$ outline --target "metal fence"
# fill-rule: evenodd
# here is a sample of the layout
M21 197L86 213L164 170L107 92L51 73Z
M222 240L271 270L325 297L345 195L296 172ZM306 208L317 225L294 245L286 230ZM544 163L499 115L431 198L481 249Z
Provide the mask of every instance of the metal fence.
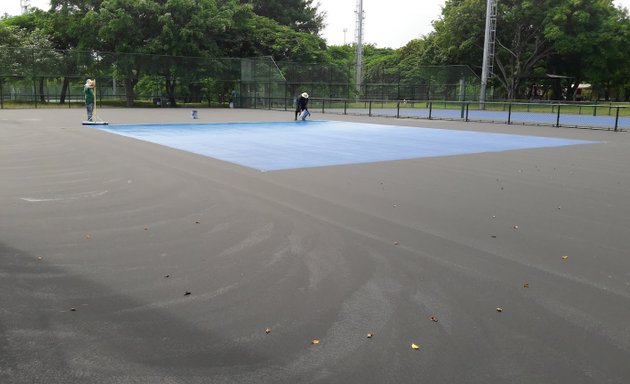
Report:
M496 123L512 125L538 125L556 127L584 128L617 131L630 131L630 104L596 103L563 103L487 102L481 104L477 101L395 100L371 100L357 101L345 99L311 98L309 102L309 109L312 113L313 118L318 118L317 114L335 114L377 117L404 118L435 120L449 120L467 122L475 122ZM293 100L278 98L259 102L256 108L292 111L294 107Z
M82 87L86 78L95 78L97 82L97 101L103 105L173 107L180 105L215 106L227 106L230 102L237 106L258 108L266 99L291 98L305 91L320 98L342 98L350 100L380 99L385 100L423 99L440 100L475 100L478 96L479 80L471 69L465 66L418 67L410 74L390 74L383 70L377 70L367 73L358 94L354 83L354 65L344 66L316 63L275 62L271 57L245 58L186 57L70 50L46 50L2 47L0 51L0 108L25 107L70 106L82 103Z

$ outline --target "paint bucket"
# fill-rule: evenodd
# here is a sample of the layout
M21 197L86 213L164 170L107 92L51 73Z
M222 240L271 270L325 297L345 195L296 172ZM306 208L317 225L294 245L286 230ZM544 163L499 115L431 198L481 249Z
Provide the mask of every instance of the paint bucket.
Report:
M304 110L300 115L300 117L303 121L304 120L309 116L310 116L310 112L309 114L308 110Z
M192 118L194 119L198 119L198 111L196 110L192 110L191 115Z

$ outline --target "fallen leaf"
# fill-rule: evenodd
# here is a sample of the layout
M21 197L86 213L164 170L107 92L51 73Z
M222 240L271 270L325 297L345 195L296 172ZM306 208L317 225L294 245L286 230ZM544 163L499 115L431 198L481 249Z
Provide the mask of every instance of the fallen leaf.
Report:
M414 343L412 343L411 346L411 348L415 350L419 350L420 348L419 346Z
M435 322L439 322L438 321L437 317L433 316L430 317L431 321Z
M148 231L148 227L144 227L145 232L147 229Z
M501 312L504 310L500 307L497 307L496 310L497 312Z
M271 333L271 329L270 328L266 328L265 331L266 334L270 334Z
M89 234L88 234L84 237L87 239L91 239L91 235Z
M373 333L367 333L367 338L372 338L373 337Z
M513 228L513 229L517 229L520 227L518 225L514 225Z
M529 283L524 283L523 287L525 288L529 288Z
M76 307L75 309L74 307L69 310L74 312L75 310L76 312Z
M399 243L400 242L396 241L395 240L394 245L398 245Z
M165 277L163 278L168 278L171 276L168 274L163 276Z
M311 342L312 345L315 345L320 344L320 340L318 339L313 339Z
M184 296L191 295L191 292L190 291L186 291L185 294L186 295Z
M568 256L564 255L566 256L562 256L563 261L564 260L567 260L568 258Z

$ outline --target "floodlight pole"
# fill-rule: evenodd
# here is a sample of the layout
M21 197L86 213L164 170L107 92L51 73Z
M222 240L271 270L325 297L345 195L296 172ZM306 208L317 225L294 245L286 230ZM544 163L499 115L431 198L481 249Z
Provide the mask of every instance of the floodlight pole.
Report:
M357 17L356 28L356 37L357 41L356 52L356 97L359 98L361 93L362 71L363 42L363 22L364 18L363 5L363 0L357 0L357 8L356 12Z
M20 6L21 12L23 15L27 13L30 5L30 0L20 0Z
M496 24L497 0L487 0L485 29L483 58L480 94L480 109L485 109L486 93L488 79L492 71L494 57L496 33Z

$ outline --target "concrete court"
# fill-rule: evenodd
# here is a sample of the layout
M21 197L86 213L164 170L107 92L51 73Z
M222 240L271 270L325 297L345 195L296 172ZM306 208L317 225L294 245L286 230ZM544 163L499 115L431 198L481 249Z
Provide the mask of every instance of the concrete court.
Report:
M600 141L595 144L265 172L81 126L83 109L66 110L0 110L0 383L583 383L629 383L630 374L630 136L626 133L560 128L352 117L314 114L313 118L519 134ZM104 110L97 112L112 123L175 123L191 121L190 110ZM241 110L200 110L200 121L279 121L293 118L292 112Z

